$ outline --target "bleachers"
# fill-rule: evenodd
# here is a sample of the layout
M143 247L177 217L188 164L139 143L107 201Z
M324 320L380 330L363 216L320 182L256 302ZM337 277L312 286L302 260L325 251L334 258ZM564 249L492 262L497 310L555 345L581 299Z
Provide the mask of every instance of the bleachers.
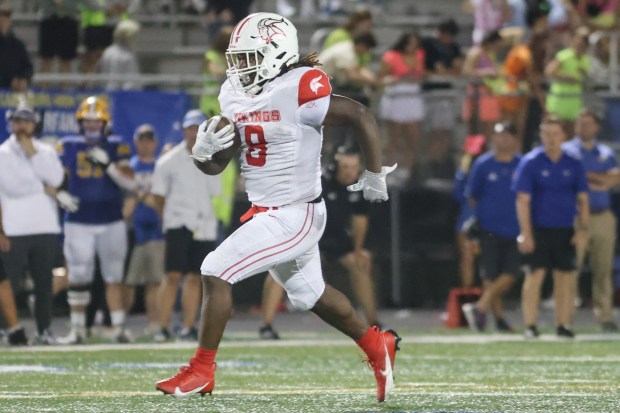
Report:
M136 49L143 73L182 74L195 74L200 73L203 56L207 46L207 25L205 16L137 14L132 17L141 23L142 29L137 38ZM444 0L440 2L429 0L414 1L402 0L385 0L385 4L380 13L376 13L374 32L380 44L375 53L380 54L393 43L403 31L417 31L423 34L431 34L438 20L450 15L462 25L461 41L465 44L469 44L472 24L471 16L461 14L460 9L461 0ZM38 30L37 17L30 4L15 4L15 11L13 20L14 31L26 44L33 61L37 61L38 39ZM292 20L298 29L302 54L309 52L312 35L319 29L339 26L345 22L346 17L340 16L327 18L318 15L311 18L292 17ZM253 6L253 10L275 11L275 0L256 0ZM353 1L346 5L351 9L359 5L359 2Z

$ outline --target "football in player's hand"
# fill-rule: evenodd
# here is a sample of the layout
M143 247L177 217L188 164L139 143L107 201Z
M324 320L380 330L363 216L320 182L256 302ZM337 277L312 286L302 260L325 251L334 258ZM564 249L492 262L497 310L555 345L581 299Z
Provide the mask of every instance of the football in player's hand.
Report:
M216 132L220 131L221 129L230 124L232 124L235 132L234 142L233 145L228 148L215 153L213 157L219 161L223 161L228 162L237 152L241 145L240 133L237 127L231 120L224 116L221 116L218 124L215 129ZM216 119L211 118L208 124Z
M241 145L241 139L239 130L231 120L223 116L221 116L218 123L215 128L215 132L219 131L227 125L232 124L234 128L235 135L233 145L214 154L211 162L203 163L201 166L199 162L197 165L204 173L211 175L216 175L223 171L231 160L237 153ZM217 117L213 117L208 120L206 128L210 126L212 122L216 121Z

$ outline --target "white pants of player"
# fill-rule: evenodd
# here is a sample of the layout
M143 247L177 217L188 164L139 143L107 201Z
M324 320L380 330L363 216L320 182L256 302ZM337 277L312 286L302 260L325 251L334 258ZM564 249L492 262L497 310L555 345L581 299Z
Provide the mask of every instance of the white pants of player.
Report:
M95 253L99 258L102 275L105 282L110 284L122 282L125 257L127 252L127 233L125 221L119 221L108 224L95 225L65 222L64 229L65 238L63 251L67 262L68 277L70 285L85 285L93 282L95 265Z
M324 292L325 284L322 275L318 242L324 231L326 220L325 204L322 200L320 203L307 203L285 207L256 214L252 219L243 225L229 237L214 251L205 258L201 267L201 273L206 276L214 276L233 284L256 274L269 271L276 281L284 287L292 304L298 309L307 310L312 308Z

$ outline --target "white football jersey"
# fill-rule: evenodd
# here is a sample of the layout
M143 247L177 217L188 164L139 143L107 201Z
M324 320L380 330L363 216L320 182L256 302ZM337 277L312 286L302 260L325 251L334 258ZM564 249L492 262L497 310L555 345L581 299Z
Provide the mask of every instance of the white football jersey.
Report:
M228 80L223 84L219 97L222 114L235 122L241 134L241 148L240 163L249 199L255 205L269 207L297 204L313 200L321 194L321 172L320 157L322 142L322 125L329 107L331 87L327 74L317 69L305 67L295 69L265 84L261 93L254 96L248 95L236 88Z

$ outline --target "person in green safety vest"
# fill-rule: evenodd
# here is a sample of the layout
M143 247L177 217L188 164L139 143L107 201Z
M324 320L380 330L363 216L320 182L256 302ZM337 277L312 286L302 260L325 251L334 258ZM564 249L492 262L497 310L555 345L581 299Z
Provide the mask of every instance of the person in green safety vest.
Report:
M352 41L355 35L365 32L370 31L373 25L373 20L371 11L364 9L351 13L347 22L345 25L334 30L325 38L322 49L324 50L332 46L337 43L345 41ZM367 67L370 63L373 57L369 51L357 57L361 67Z
M232 26L223 26L220 30L210 48L205 54L203 64L203 74L205 75L204 88L200 101L200 110L209 117L215 116L220 114L220 108L218 98L220 86L226 78L227 63L225 55L232 32Z
M230 227L232 220L237 180L239 176L239 168L236 161L232 159L222 173L219 175L221 179L221 194L212 197L212 204L215 215L218 221L218 230L217 241L219 242L229 235Z
M574 131L574 123L583 107L583 95L584 83L586 82L590 65L590 58L587 53L588 41L588 29L584 27L577 30L569 47L559 51L545 69L545 75L551 82L549 92L546 99L546 112L557 116L563 121L563 126L568 136L572 136Z
M82 71L85 73L92 73L96 72L97 64L102 55L104 50L113 43L113 34L114 28L119 19L125 19L128 17L126 13L128 5L126 0L86 0L81 8L81 19L86 51L84 55Z

